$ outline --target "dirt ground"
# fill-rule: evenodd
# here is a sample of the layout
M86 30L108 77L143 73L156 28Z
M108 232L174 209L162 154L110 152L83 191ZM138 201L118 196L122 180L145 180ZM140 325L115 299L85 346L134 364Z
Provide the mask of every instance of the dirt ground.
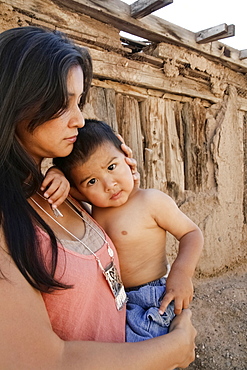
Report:
M193 370L205 369L208 370L223 370L227 369L236 370L247 370L247 304L247 264L242 264L231 270L218 276L209 278L194 279L195 293L195 297L191 306L193 314L193 322L198 332L196 343L197 346L195 362L187 368Z

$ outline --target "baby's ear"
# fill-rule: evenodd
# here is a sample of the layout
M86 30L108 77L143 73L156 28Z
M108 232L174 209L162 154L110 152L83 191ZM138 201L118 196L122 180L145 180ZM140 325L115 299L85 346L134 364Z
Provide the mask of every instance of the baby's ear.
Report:
M75 199L79 201L87 201L87 199L78 191L76 187L72 186L70 188L70 195Z

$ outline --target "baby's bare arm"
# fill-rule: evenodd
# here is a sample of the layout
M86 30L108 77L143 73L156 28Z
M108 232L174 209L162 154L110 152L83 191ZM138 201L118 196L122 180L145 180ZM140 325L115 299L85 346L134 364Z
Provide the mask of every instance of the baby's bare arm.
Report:
M175 314L180 314L183 308L188 308L193 298L193 289L192 278L197 264L199 259L203 244L203 240L202 235L199 229L197 229L185 235L181 239L179 245L179 249L177 257L174 262L171 269L170 273L167 279L166 286L166 293L161 305L160 309L161 313L165 310L168 304L173 300L175 304Z
M171 198L164 194L159 192L156 196L155 201L157 208L162 210L155 216L158 224L174 236L179 240L179 248L177 256L171 268L170 274L167 279L165 296L160 307L160 313L164 312L169 303L173 300L175 301L175 313L180 314L183 308L187 308L193 297L193 289L192 278L202 250L203 244L203 237L201 231L197 225L191 220L178 208L176 204Z

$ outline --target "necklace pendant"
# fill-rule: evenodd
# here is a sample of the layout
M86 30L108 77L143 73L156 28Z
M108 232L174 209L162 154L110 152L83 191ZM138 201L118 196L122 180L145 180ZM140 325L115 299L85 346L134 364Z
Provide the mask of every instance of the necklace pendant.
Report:
M63 214L57 209L59 208L55 208L51 207L52 210L55 217L58 218L59 217L63 217Z
M127 302L127 297L123 284L119 291L119 293L116 298L115 296L115 301L117 309L117 310L121 310Z
M108 243L107 242L108 246L107 244L108 252L109 256L112 257L114 256L114 253L112 249Z
M127 296L125 292L123 284L117 269L114 263L112 261L110 265L110 266L103 271L104 274L106 279L115 299L116 306L117 310L121 310L124 306L127 301Z

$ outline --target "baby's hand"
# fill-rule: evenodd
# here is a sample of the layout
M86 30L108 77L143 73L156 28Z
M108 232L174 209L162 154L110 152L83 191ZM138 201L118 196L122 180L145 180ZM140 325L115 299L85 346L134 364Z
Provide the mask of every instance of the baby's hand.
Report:
M166 283L166 293L162 301L159 311L160 315L164 313L169 303L174 300L174 312L177 316L183 311L181 310L189 307L189 305L193 298L193 288L192 279L186 275L183 271L179 270L171 270L168 276Z
M56 208L60 206L68 196L70 188L70 185L68 181L65 177L63 173L57 168L55 167L51 167L47 172L41 186L41 191L44 191L44 196L52 206L54 208Z

